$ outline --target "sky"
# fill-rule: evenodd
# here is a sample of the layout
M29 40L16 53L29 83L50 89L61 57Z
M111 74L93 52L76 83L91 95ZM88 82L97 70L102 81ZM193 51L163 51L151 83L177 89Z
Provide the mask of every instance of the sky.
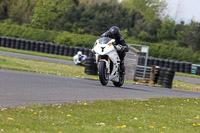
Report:
M178 21L183 20L187 22L190 22L191 18L192 19L196 21L200 22L200 0L165 0L168 4L168 8L166 13L170 15L174 20Z
M200 22L200 0L165 0L168 5L168 9L166 11L167 14L173 19L177 21L183 20L187 23L189 23L191 20L192 19L196 21ZM123 0L118 0L121 1Z

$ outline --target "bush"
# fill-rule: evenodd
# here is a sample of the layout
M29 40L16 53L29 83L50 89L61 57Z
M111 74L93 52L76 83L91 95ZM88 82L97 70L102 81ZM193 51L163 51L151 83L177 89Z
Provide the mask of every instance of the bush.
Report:
M91 48L93 45L93 44L98 37L89 35L85 35L75 34L67 32L61 32L46 30L38 29L34 29L29 27L16 25L9 25L4 23L0 23L0 36L6 36L10 37L19 38L30 40L40 41L57 43L58 44L70 46L75 46Z
M173 45L165 45L156 43L152 43L137 41L135 41L131 39L127 39L128 42L130 43L145 45L150 46L150 50L149 56L157 58L166 59L177 61L182 61L195 63L199 64L200 62L200 57L197 55L200 55L200 51L193 52L191 49L180 47L176 47Z

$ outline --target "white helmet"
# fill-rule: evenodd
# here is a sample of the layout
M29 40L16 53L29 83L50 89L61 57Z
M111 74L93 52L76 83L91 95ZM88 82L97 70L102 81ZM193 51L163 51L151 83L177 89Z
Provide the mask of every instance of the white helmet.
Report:
M83 54L81 53L83 52L79 51L77 53L79 56Z

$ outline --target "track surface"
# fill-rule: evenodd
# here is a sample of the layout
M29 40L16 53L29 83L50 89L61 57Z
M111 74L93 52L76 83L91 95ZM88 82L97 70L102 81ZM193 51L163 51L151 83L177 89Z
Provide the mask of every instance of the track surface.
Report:
M81 101L85 101L109 99L146 99L156 97L200 97L200 93L190 92L189 91L173 90L170 89L153 87L129 84L124 84L122 88L113 87L112 82L107 86L102 86L99 81L94 80L80 79L75 78L58 76L50 75L39 74L35 73L23 72L4 70L0 70L0 107L10 107L31 104L37 103L38 104L54 104L70 102Z
M36 60L40 60L45 61L52 62L65 64L69 64L74 65L74 62L72 61L64 60L60 59L56 59L45 57L36 56L23 54L17 53L8 52L0 51L0 55L5 55L14 57L23 58ZM182 81L191 83L196 84L200 84L200 79L191 78L178 76L174 76L176 77L173 79L177 80L181 80Z

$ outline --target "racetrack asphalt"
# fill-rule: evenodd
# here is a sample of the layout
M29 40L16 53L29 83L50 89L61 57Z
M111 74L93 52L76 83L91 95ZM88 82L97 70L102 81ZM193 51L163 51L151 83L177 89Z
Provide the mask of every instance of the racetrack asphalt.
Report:
M8 107L21 106L32 104L42 104L40 105L57 104L80 101L80 102L97 100L114 99L146 99L160 97L179 97L196 98L200 98L200 93L187 91L177 90L164 88L144 86L143 85L125 84L121 88L115 87L110 83L106 86L102 86L99 81L95 80L83 79L68 77L41 74L35 73L4 70L0 69L0 108L4 107Z
M23 58L36 60L40 60L50 62L60 63L64 64L68 64L75 65L73 61L65 60L61 59L57 59L45 57L36 56L32 55L28 55L24 54L16 53L1 51L0 50L0 55L12 56L13 57ZM174 80L178 80L191 83L196 84L200 84L200 79L194 78L184 77L180 76L176 76L175 75Z

